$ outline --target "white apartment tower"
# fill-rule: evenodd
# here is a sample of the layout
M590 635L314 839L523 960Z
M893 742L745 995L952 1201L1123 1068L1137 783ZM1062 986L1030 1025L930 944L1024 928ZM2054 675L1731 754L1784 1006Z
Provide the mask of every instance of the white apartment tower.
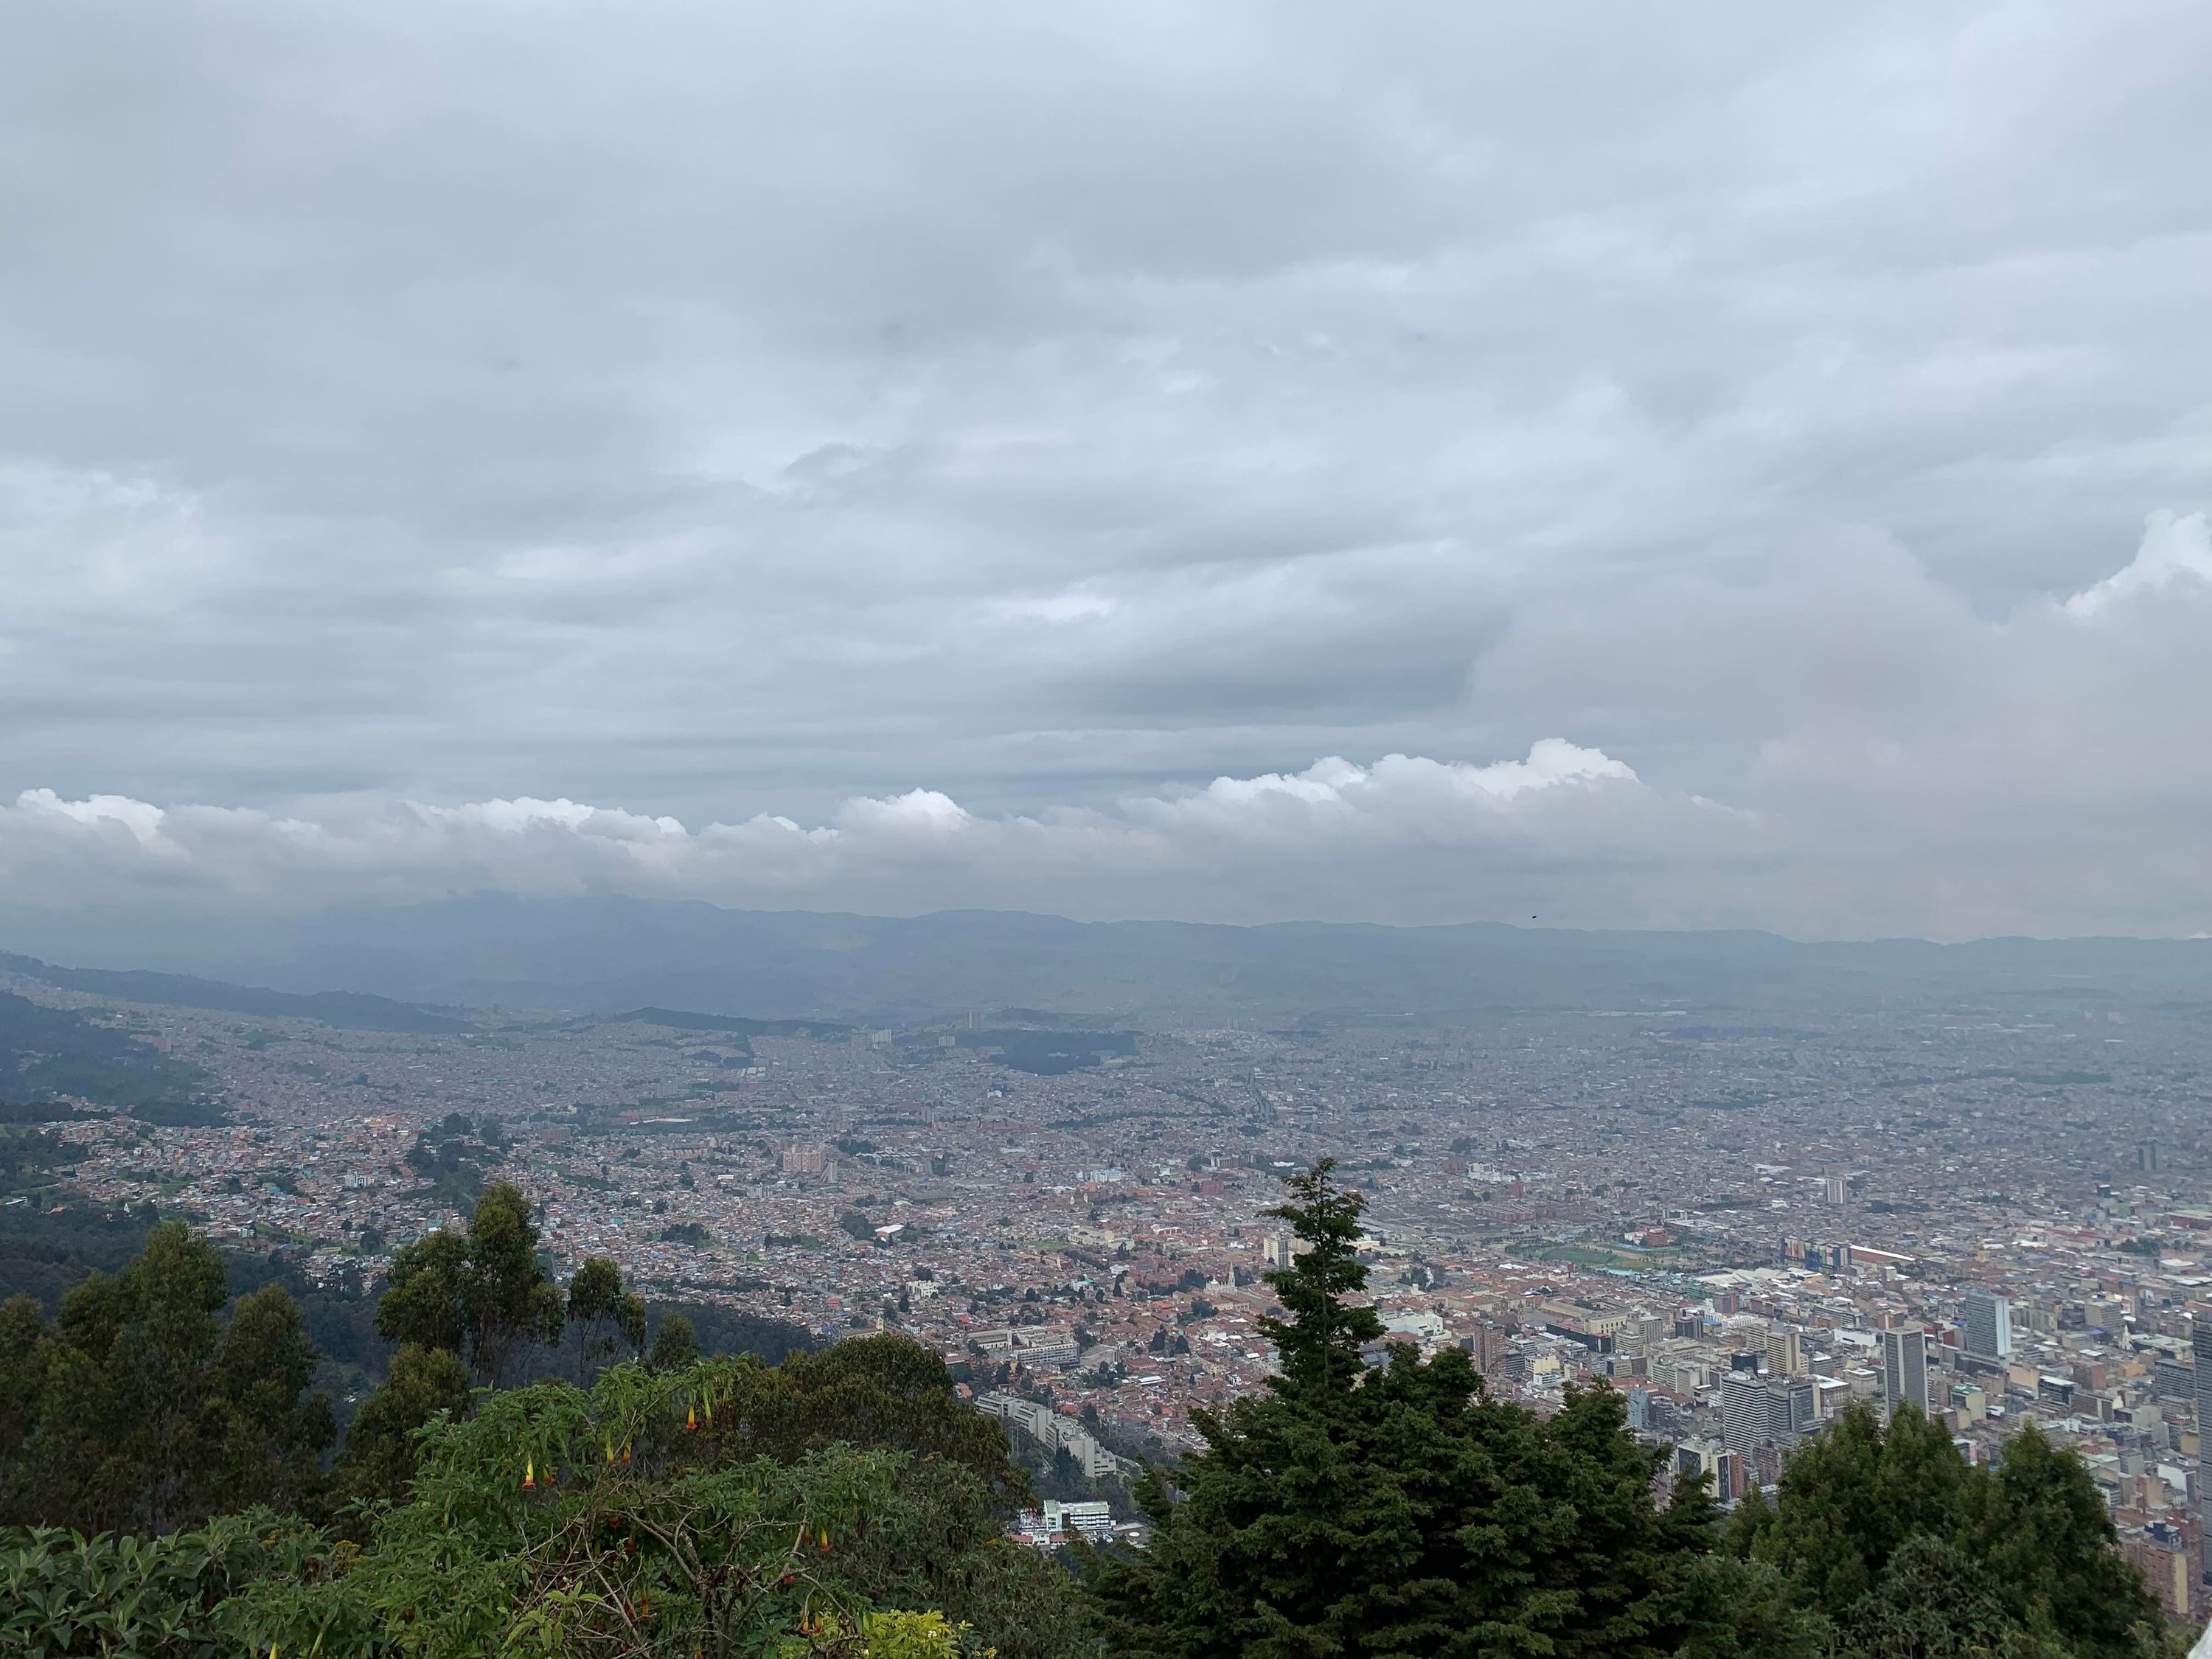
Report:
M2013 1352L2009 1299L1990 1292L1976 1290L1965 1293L1963 1345L1966 1352L1984 1358L2008 1359Z
M1925 1334L1917 1330L1888 1330L1881 1333L1885 1398L1891 1413L1907 1404L1924 1414L1929 1408Z

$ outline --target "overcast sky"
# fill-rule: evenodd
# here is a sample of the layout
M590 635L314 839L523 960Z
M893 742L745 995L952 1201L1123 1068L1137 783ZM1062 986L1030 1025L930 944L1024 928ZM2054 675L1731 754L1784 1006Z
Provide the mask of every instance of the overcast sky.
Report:
M2197 1L1998 5L1013 3L162 5L59 0L7 8L0 40L0 909L125 902L295 906L466 890L673 892L784 908L1014 906L1086 915L1769 927L1802 935L2206 932L2212 907L2212 9Z

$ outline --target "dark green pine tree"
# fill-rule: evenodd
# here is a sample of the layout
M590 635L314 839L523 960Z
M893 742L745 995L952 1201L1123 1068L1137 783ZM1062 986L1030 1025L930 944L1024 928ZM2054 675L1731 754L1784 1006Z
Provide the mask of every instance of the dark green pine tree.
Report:
M1932 1535L1920 1533L1905 1542L1893 1557L1874 1589L1850 1605L1839 1622L1840 1648L1846 1654L1873 1659L1979 1659L1979 1656L2004 1654L2007 1659L2040 1659L2044 1647L2022 1639L2024 1633L2006 1610L1988 1573L1969 1554Z
M399 1249L392 1256L387 1286L376 1310L379 1333L390 1341L443 1350L464 1357L477 1381L496 1389L511 1381L526 1349L558 1342L564 1325L567 1298L538 1258L538 1236L526 1197L510 1183L496 1182L484 1188L465 1234L439 1229Z
M1546 1659L1755 1651L1725 1638L1744 1615L1730 1587L1739 1565L1712 1559L1714 1510L1701 1481L1679 1486L1664 1508L1654 1498L1664 1455L1634 1441L1611 1389L1573 1389L1552 1419L1486 1397L1466 1353L1451 1350L1425 1362L1409 1345L1393 1347L1387 1364L1364 1366L1360 1353L1382 1333L1374 1310L1353 1302L1366 1278L1355 1253L1364 1200L1336 1185L1326 1161L1291 1182L1291 1200L1276 1211L1308 1248L1269 1279L1285 1311L1267 1326L1282 1360L1269 1391L1196 1419L1207 1444L1170 1479L1149 1471L1139 1494L1155 1528L1149 1547L1094 1556L1089 1577L1114 1653L1164 1659L1321 1659L1321 1656L1546 1656Z
M1365 1368L1361 1352L1385 1333L1382 1321L1372 1307L1347 1300L1364 1288L1367 1272L1355 1255L1365 1201L1359 1194L1336 1187L1332 1178L1333 1160L1324 1160L1311 1171L1288 1180L1293 1200L1263 1212L1289 1224L1304 1249L1295 1251L1291 1267L1265 1275L1285 1310L1285 1318L1265 1317L1259 1328L1277 1347L1280 1373L1270 1384L1283 1398L1300 1397L1324 1406L1350 1399L1352 1385Z
M647 1364L652 1370L663 1371L680 1370L696 1362L701 1357L696 1334L691 1321L681 1312L665 1312L653 1337Z
M587 1387L599 1366L627 1346L634 1356L642 1348L647 1316L645 1304L634 1294L624 1290L618 1265L609 1258L588 1257L579 1266L567 1292L566 1323L574 1340L577 1380Z
M1917 1659L1999 1653L2021 1659L2153 1659L2169 1642L2159 1607L2135 1567L2119 1553L2104 1504L2085 1468L2032 1426L2007 1443L1996 1469L1968 1465L1942 1426L1906 1407L1884 1425L1863 1405L1848 1409L1828 1431L1804 1443L1786 1463L1774 1504L1754 1498L1739 1507L1728 1532L1734 1553L1779 1575L1789 1602L1840 1654Z
M321 1484L320 1456L335 1435L329 1399L307 1391L319 1362L297 1304L277 1285L240 1298L225 1321L226 1273L219 1252L179 1221L154 1227L141 1254L117 1274L95 1273L67 1293L51 1326L29 1298L15 1298L0 1313L0 1521L149 1534L199 1522L212 1513L264 1504L289 1508L311 1503Z
M416 1433L441 1412L458 1418L467 1414L471 1403L469 1371L458 1355L450 1350L410 1342L402 1345L393 1357L386 1382L361 1406L349 1428L344 1449L333 1470L334 1497L339 1504L362 1499L402 1499L417 1471L419 1451Z
M1737 1552L1773 1563L1788 1577L1799 1604L1833 1620L1875 1588L1893 1553L1917 1534L1948 1537L1955 1530L1971 1470L1944 1431L1917 1412L1899 1411L1887 1429L1863 1407L1846 1410L1828 1431L1801 1445L1786 1464L1776 1507L1770 1509L1756 1497L1738 1507L1729 1530Z
M2136 1567L2118 1551L2114 1528L2093 1479L2075 1452L2057 1447L2032 1425L2005 1444L2002 1463L1968 1489L1975 1499L1959 1536L1985 1565L2008 1610L2032 1631L2054 1637L2079 1656L2131 1656L2155 1652L2166 1632L2160 1607Z

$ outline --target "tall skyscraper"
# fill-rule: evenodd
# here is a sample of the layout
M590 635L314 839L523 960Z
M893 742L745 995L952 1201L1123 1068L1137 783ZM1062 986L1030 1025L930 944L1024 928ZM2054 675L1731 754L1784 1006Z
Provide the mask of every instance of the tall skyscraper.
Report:
M1814 1426L1817 1415L1816 1386L1809 1376L1781 1376L1769 1379L1765 1384L1767 1412L1766 1437L1778 1446L1791 1446Z
M1723 1439L1732 1450L1746 1455L1759 1445L1790 1446L1814 1426L1817 1410L1815 1385L1809 1376L1759 1377L1745 1371L1731 1371L1723 1377L1721 1401Z
M1765 1339L1765 1370L1770 1376L1786 1376L1801 1375L1805 1370L1800 1334L1796 1331L1777 1328L1769 1330Z
M1731 1370L1723 1377L1721 1401L1723 1440L1731 1450L1745 1455L1767 1437L1768 1409L1766 1385L1748 1371Z
M1716 1494L1732 1499L1742 1497L1749 1487L1745 1456L1731 1449L1717 1454L1713 1461L1714 1488Z
M1998 1359L2009 1358L2013 1351L2008 1297L1974 1289L1964 1296L1964 1348L1968 1353L1983 1358Z
M2200 1308L2195 1311L2191 1334L2191 1345L2195 1364L2194 1383L2194 1403L2198 1425L2212 1424L2212 1311ZM2198 1487L2200 1513L2212 1509L2212 1462L2208 1462L2205 1447L2212 1437L2199 1431Z
M1510 1351L1510 1342L1504 1331L1484 1323L1478 1323L1474 1329L1462 1340L1477 1370L1486 1373L1502 1363Z
M1650 1429L1650 1404L1653 1396L1648 1389L1632 1384L1625 1390L1625 1396L1627 1425L1632 1431L1644 1431Z
M1925 1334L1917 1330L1891 1330L1881 1333L1885 1398L1892 1413L1906 1404L1924 1413L1929 1409Z

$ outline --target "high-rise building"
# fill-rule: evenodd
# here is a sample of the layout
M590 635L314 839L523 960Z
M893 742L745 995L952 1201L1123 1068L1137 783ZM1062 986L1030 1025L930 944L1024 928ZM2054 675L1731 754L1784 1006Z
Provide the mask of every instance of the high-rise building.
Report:
M1468 1351L1477 1370L1487 1373L1504 1361L1510 1350L1510 1341L1506 1332L1487 1324L1479 1322L1474 1328L1462 1339L1462 1345Z
M2137 1143L2136 1149L2136 1168L2140 1172L2157 1172L2160 1168L2159 1146L2155 1139L2147 1139Z
M2208 1467L2205 1449L2212 1436L2202 1433L2203 1425L2212 1425L2212 1312L2198 1309L2193 1320L2191 1343L2194 1358L2194 1402L2197 1421L2199 1426L2198 1492L2200 1511L2212 1500L2212 1467Z
M1810 1376L1781 1376L1768 1379L1765 1386L1766 1396L1766 1438L1778 1446L1790 1446L1814 1426L1817 1417L1817 1392Z
M2178 1527L2162 1521L2153 1521L2140 1531L2130 1530L2121 1537L2122 1553L2142 1571L2145 1581L2171 1619L2189 1621L2198 1598L2191 1593L2197 1577L2193 1524Z
M1710 1443L1681 1443L1675 1447L1674 1463L1678 1475L1694 1476L1702 1472L1713 1476L1713 1494L1725 1503L1742 1496L1747 1485L1744 1456L1732 1449Z
M1744 1496L1749 1486L1746 1460L1741 1455L1729 1449L1719 1453L1713 1461L1714 1492L1731 1502Z
M1964 1297L1963 1346L1968 1353L1988 1358L2009 1358L2013 1351L2009 1299L1990 1292L1972 1289Z
M1845 1177L1839 1176L1831 1176L1826 1178L1825 1184L1826 1197L1828 1204L1833 1206L1841 1207L1845 1204L1847 1196L1847 1184Z
M1885 1401L1892 1413L1907 1404L1925 1414L1929 1408L1925 1333L1916 1330L1887 1330L1881 1333Z
M1765 1370L1770 1376L1788 1376L1802 1374L1806 1370L1799 1332L1777 1328L1769 1330L1765 1340Z
M1721 1395L1722 1438L1732 1450L1746 1455L1759 1445L1790 1446L1814 1426L1818 1412L1816 1385L1809 1376L1760 1377L1746 1371L1730 1371L1723 1377Z
M1765 1386L1756 1376L1747 1371L1732 1370L1723 1377L1721 1396L1723 1439L1729 1449L1740 1454L1746 1453L1766 1437L1768 1411Z

